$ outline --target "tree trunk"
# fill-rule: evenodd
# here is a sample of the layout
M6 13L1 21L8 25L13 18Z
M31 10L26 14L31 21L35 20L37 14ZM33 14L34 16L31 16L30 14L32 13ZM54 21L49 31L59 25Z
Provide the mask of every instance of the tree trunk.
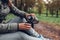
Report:
M53 8L51 11L52 18L54 14Z
M15 0L15 5L17 8L18 2L18 0Z
M56 12L56 16L58 19L58 9Z
M48 17L48 8L46 8L46 17Z

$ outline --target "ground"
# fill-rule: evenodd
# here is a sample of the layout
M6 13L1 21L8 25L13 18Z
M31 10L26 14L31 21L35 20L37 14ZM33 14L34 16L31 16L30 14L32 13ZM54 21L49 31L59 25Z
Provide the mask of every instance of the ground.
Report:
M50 24L46 22L42 22L40 21L37 25L36 23L35 29L38 33L43 35L45 37L50 38L54 40L60 40L60 26L59 28L60 25L56 24Z

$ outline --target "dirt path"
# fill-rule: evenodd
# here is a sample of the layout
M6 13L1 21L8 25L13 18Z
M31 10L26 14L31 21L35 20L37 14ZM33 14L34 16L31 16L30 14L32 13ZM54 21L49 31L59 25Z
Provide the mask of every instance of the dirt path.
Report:
M55 24L51 24L43 22L38 23L40 24L35 25L35 29L38 33L43 35L44 37L51 38L54 40L60 40L60 25L56 24L55 26Z

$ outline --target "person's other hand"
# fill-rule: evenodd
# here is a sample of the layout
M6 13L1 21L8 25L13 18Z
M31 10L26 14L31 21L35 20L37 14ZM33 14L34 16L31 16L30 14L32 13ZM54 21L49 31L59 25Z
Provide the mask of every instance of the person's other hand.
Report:
M29 30L31 28L31 24L27 23L19 23L19 30Z

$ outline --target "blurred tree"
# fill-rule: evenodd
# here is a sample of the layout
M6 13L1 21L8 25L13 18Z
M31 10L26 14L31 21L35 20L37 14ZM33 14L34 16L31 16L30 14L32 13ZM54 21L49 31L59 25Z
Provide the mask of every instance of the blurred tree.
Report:
M50 13L53 17L54 14L56 14L56 17L58 17L58 13L60 8L60 0L45 0L48 2L45 3L46 9L46 16L48 16L48 9Z
M49 8L50 2L50 0L44 0L44 3L46 7L46 16L48 16L48 11L50 7Z
M35 4L35 0L25 0L25 9L23 10L27 11L31 8L33 8Z
M35 2L35 0L17 0L19 1L15 0L15 5L19 5L18 8L27 12L29 8L32 8L34 6Z
M38 12L41 16L43 5L43 1L42 0L38 0Z
M55 11L56 14L56 17L58 17L58 12L60 8L60 0L52 0L52 3L50 5L50 9L49 9L51 14L52 14L53 17Z

